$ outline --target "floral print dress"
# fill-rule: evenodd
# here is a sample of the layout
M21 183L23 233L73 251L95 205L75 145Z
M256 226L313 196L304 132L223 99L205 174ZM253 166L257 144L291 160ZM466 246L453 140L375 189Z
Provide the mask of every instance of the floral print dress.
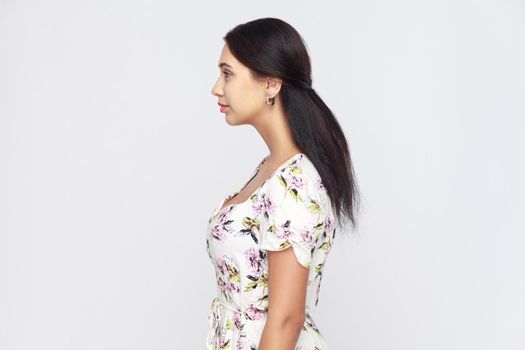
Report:
M231 204L222 208L223 204L238 194L240 190L222 199L209 219L206 235L206 249L216 272L217 296L212 300L208 318L208 328L206 344L208 350L230 349L241 350L257 350L265 323L268 309L268 251L278 251L291 247L299 264L309 269L305 311L306 318L296 344L295 350L330 350L310 313L318 304L323 268L335 236L335 220L329 198L321 179L315 167L305 154L299 152L279 166L244 202ZM252 176L243 188L253 179L268 156L257 165Z

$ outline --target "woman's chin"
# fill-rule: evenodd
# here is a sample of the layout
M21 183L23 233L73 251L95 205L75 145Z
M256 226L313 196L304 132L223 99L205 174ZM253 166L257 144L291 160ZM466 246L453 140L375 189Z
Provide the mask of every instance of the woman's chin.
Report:
M232 118L232 117L229 113L225 113L225 117L224 115L226 122L230 125L236 125L234 118Z
M236 118L229 113L228 112L225 116L225 119L228 124L233 126L247 124L242 120L240 120Z

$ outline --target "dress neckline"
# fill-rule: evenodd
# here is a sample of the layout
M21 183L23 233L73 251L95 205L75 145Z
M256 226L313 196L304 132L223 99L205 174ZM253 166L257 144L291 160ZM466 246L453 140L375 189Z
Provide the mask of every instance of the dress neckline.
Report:
M246 203L249 202L253 195L257 194L264 185L279 171L287 166L297 157L306 155L303 153L296 153L280 164L255 190L248 196L246 200L238 203L233 203L226 206L222 207L225 202L239 194L247 185L259 172L262 165L268 158L271 155L268 155L259 163L254 172L254 174L241 188L241 189L233 193L228 194L219 204L216 209L212 217L217 215L229 208L233 208Z

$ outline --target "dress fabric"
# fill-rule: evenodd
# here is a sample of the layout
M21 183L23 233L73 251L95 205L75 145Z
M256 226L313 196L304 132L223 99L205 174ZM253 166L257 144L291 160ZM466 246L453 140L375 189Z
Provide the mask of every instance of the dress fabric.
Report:
M217 284L217 296L212 300L208 317L208 329L206 337L206 350L228 349L243 350L257 350L268 312L268 290L267 286L268 266L268 251L279 251L291 247L299 264L309 269L304 322L294 350L331 350L310 314L318 305L323 268L334 239L336 224L330 201L322 181L314 165L304 153L298 153L281 164L244 202L231 204L222 208L223 204L236 195L253 179L268 156L258 164L251 177L240 190L228 195L219 202L208 222L206 234L206 249L215 271Z

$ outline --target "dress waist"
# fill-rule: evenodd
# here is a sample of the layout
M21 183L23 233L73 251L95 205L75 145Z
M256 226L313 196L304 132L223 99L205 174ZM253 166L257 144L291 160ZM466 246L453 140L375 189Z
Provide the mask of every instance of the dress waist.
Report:
M230 302L223 300L218 297L215 297L212 302L212 307L215 306L222 306L232 311L240 313L245 313L245 310L244 310L237 305L234 304Z
M229 310L235 313L235 316L230 320L233 322L230 326L240 330L244 328L244 324L248 321L264 321L266 318L266 310L259 309L252 305L245 309L229 301L216 297L212 301L208 317L209 327L209 331L207 341L207 347L214 350L222 348L220 342L225 340L223 332L225 332L227 327L224 323L223 314L224 310ZM305 322L310 322L309 308L306 304L305 311L307 319Z
M218 297L215 297L212 302L210 311L213 311L216 307L221 306L222 306L231 311L239 313L243 315L244 316L248 316L248 312L253 309L248 308L248 309L241 308L241 307L231 302L225 300ZM305 313L308 315L311 309L309 305L305 305Z

